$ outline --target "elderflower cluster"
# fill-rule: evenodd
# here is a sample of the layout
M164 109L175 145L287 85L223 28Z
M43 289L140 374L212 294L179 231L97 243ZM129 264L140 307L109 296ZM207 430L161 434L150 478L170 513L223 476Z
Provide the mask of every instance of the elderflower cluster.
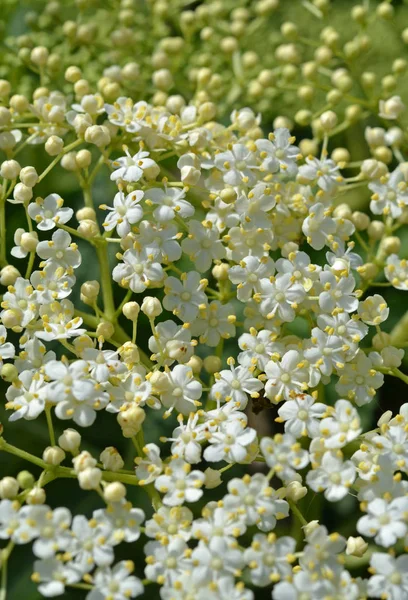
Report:
M251 45L278 9L278 0L261 0L246 8L212 1L184 10L170 0L148 1L139 14L128 0L110 22L108 9L98 2L93 24L86 1L78 0L79 20L61 22L58 2L47 2L42 13L26 15L33 32L7 41L0 85L0 373L4 386L4 417L0 433L0 452L25 461L26 470L0 477L0 599L7 600L7 566L13 562L15 546L28 546L33 565L31 581L43 598L80 593L88 600L125 600L138 597L166 600L364 600L371 598L402 600L408 597L408 405L402 397L389 411L383 393L392 378L408 384L404 358L408 337L408 316L397 311L408 288L408 260L405 243L408 220L408 135L402 78L407 62L397 58L378 90L374 73L363 72L360 83L364 96L353 96L353 63L368 49L370 25L393 18L393 4L355 5L351 15L360 32L342 48L335 27L325 26L310 60L310 42L291 21L282 24L281 33L288 43L279 43L264 63ZM47 431L47 444L37 455L8 441L15 423L31 437L33 422ZM53 505L50 490L64 481L87 498L86 511ZM328 0L304 1L297 8L317 21L330 13ZM310 108L280 107L279 89L287 88ZM360 148L338 146L338 138L352 127L360 131ZM141 45L140 63L127 62L136 42ZM13 75L22 61L27 71L20 84ZM315 103L315 89L326 92L324 101ZM88 440L89 431L99 440L102 452ZM299 136L294 124L311 127ZM296 81L300 71L310 84Z

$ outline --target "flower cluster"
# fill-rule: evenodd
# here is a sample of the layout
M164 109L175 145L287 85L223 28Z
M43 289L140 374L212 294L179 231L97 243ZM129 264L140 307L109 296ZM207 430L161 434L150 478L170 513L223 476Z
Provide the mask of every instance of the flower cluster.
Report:
M29 61L41 84L25 96L9 80L0 80L0 179L0 375L5 383L5 407L9 423L0 434L0 450L31 463L34 470L0 478L0 537L6 544L1 553L0 597L6 598L6 570L15 545L32 544L33 580L43 598L83 589L88 600L123 600L157 592L162 600L347 599L385 598L403 600L408 596L408 561L402 551L408 546L408 403L374 417L376 396L387 376L408 382L403 366L408 317L393 322L387 294L408 290L408 264L403 244L408 215L407 133L403 100L395 91L406 65L392 65L396 77L378 92L363 78L366 99L352 97L348 71L335 61L356 59L364 50L363 31L369 26L366 6L354 6L352 14L362 31L342 55L334 29L325 28L313 62L306 61L295 42L308 45L291 22L281 32L291 43L276 46L276 57L285 67L263 70L234 44L235 37L223 37L220 50L231 59L233 84L211 84L215 76L204 60L189 82L198 86L193 93L174 78L187 43L199 32L204 45L217 37L216 19L230 13L236 39L261 31L278 2L262 0L250 8L225 9L215 1L180 13L181 37L165 37L171 2L150 2L140 24L157 17L153 36L162 40L144 71L134 62L108 69L102 80L83 74L100 37L109 33L116 49L134 41L132 2L121 2L120 29L106 30L66 21L63 28L71 48L90 46L75 66L67 65L64 85L53 85L51 56L43 45L32 48ZM311 138L296 139L292 120L280 114L271 133L258 112L263 105L244 69L253 69L259 86L289 85L300 66L319 89L320 75L333 81L324 110L297 111L294 122L311 126ZM91 516L47 503L47 487L67 478L96 501ZM48 444L39 457L6 441L15 421L28 430L35 419L47 428ZM357 122L364 127L365 154L361 160L337 144L336 136ZM356 512L356 521L346 531L331 531L325 510ZM101 440L102 452L87 447L87 430L96 430L103 418L109 422L109 434ZM43 18L30 16L39 29L50 29L57 12L51 1ZM315 19L325 15L327 1L303 2ZM135 80L152 76L156 91L142 96ZM355 190L367 199L367 210L353 210L348 202ZM64 177L72 181L79 198L64 193ZM384 1L376 11L385 20L392 5ZM248 106L226 111L240 97ZM10 215L25 226L10 230ZM355 568L368 567L359 578ZM227 92L227 102L216 101Z

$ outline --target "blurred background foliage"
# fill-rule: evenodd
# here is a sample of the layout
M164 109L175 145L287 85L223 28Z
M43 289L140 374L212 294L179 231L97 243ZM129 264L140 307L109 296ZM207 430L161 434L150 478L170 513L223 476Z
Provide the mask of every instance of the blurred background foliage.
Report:
M29 24L37 36L38 42L52 48L54 36L52 29L53 18L60 24L67 19L82 18L72 0L61 0L59 13L51 19L44 10L47 3L42 0L0 0L0 35L8 50L17 42L15 36L24 35ZM372 27L372 46L359 65L355 77L356 95L359 94L359 74L366 69L375 70L379 77L388 73L395 57L406 57L406 49L400 40L400 30L408 23L408 2L400 0L392 3L397 12L392 22L377 21ZM302 8L300 0L281 0L280 10L272 14L266 26L246 43L258 52L267 66L276 65L273 48L280 42L279 28L284 21L295 21L307 39L316 40L322 23ZM346 536L354 533L357 516L357 500L350 495L337 505L326 502L323 496L311 492L300 502L301 509L308 521L323 515L323 521L330 530L336 530ZM125 460L125 468L132 468L134 453L133 444L121 437L119 425L111 414L101 411L94 426L82 431L84 448L96 456L107 446L115 445ZM49 443L45 415L34 421L19 421L10 425L4 406L0 402L0 420L5 426L4 438L9 442L39 456ZM52 507L67 506L75 514L91 516L92 510L102 506L99 495L83 491L73 480L58 480L47 486L47 501ZM33 567L33 555L30 547L18 546L13 552L9 567L9 600L37 600L41 598L30 578ZM271 130L273 119L282 114L290 117L303 106L294 92L269 93L256 102L239 94L231 107L253 106L264 113L262 125L266 133ZM365 430L372 428L380 415L387 410L397 411L400 405L407 401L404 383L397 379L389 377L371 404L362 409ZM66 205L76 209L82 206L81 192L73 174L56 167L35 190L38 196L57 191L64 199ZM354 161L368 157L363 124L357 123L331 140L329 149L339 145L348 148ZM350 9L356 3L352 0L334 0L326 24L333 25L345 41L357 33L357 26L350 21ZM98 266L92 246L79 242L83 258L72 300L80 310L88 310L79 300L79 289L82 281L98 278ZM94 80L101 76L102 68L111 66L118 57L96 44L80 49L89 59L87 78ZM381 292L389 303L390 317L383 328L389 332L408 309L406 297L396 290L385 288ZM146 442L157 441L159 437L170 433L175 422L162 420L160 414L150 411L144 427ZM119 2L105 0L84 2L84 11L96 11L95 22L99 24L98 39L110 25L103 18L117 9ZM143 577L144 560L143 541L130 545L122 544L116 550L116 559L134 559L137 575ZM13 92L28 93L40 84L37 75L21 68L17 64L12 78ZM111 202L116 189L106 173L100 172L94 184L95 205ZM37 468L11 455L0 453L0 476L13 475L28 467L37 477ZM273 421L277 415L275 406L256 417L248 408L250 420L262 429L263 434L278 433L282 428ZM17 227L25 226L24 216L18 206L7 205L7 222L8 249L13 245L13 233ZM21 164L35 166L40 173L50 161L35 147L27 147L20 155ZM338 202L348 201L355 209L366 210L369 200L368 189L359 188L341 197ZM149 55L145 48L139 53L137 42L130 51L128 47L119 51L141 64L142 90L149 90L149 82L144 74L143 65ZM141 33L146 19L146 2L135 2L134 38L146 41L146 35ZM128 499L151 515L151 509L147 495L141 489L128 486ZM151 37L151 51L160 35L178 35L176 18L169 18ZM286 519L277 525L277 535L291 534L301 540L299 524ZM181 64L175 91L191 96L191 91L184 68ZM147 340L151 333L148 324L141 319L138 338L141 347L148 352ZM328 404L333 404L337 398L334 383L321 390ZM401 256L408 256L408 228L403 226ZM225 0L226 9L250 5L251 1ZM205 494L206 501L220 498L225 490L224 486ZM234 340L225 344L224 358L238 353ZM300 319L289 326L292 332L300 336L305 323ZM158 588L150 584L143 598L159 598ZM297 138L312 137L310 129L297 127L294 132ZM230 470L229 476L242 476L249 468L237 465ZM67 600L83 597L84 592L69 590L61 597ZM325 90L316 90L316 105L324 106ZM54 420L57 436L71 423ZM406 75L399 92L406 104L408 85ZM230 65L224 63L220 68L226 77L234 78ZM270 598L270 589L257 590L256 599ZM0 60L0 78L9 73L9 66ZM118 305L123 297L123 292L115 285L115 298ZM313 260L323 263L324 253L314 253ZM61 89L66 90L63 75L65 65L61 65ZM180 268L187 270L193 268L188 259ZM365 123L373 126L379 123L373 118ZM197 515L204 502L193 507ZM39 28L38 17L43 27L49 18L49 27ZM59 352L58 345L48 344L49 348ZM6 387L0 381L2 398ZM143 96L136 88L134 98ZM185 6L194 8L200 1ZM229 118L225 108L224 123ZM406 360L402 367L407 371L408 365ZM193 59L200 62L199 53ZM352 575L359 575L358 568Z

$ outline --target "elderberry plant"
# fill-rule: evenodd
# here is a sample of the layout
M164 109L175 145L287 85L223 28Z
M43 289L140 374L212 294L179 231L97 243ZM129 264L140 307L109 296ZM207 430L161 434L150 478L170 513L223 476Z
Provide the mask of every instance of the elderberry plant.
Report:
M354 73L354 65L370 46L370 28L395 16L392 3L353 5L351 15L358 29L356 37L341 44L326 0L297 2L297 14L326 21L316 47L296 23L284 22L275 51L263 60L251 47L255 34L269 26L277 0L231 5L208 1L184 10L174 1L147 2L138 16L135 3L123 0L119 14L97 3L95 23L81 0L77 20L59 22L58 2L46 2L43 14L26 17L34 33L6 39L0 86L0 285L0 374L5 384L5 416L0 437L0 453L25 460L26 470L0 478L0 600L8 598L7 571L20 546L30 546L32 577L40 596L116 600L140 597L167 600L316 600L406 599L408 595L408 405L401 397L396 411L382 409L372 424L378 390L394 378L408 384L403 361L408 338L408 314L395 318L385 297L391 290L402 304L408 287L408 264L403 244L408 222L408 147L404 97L405 60L396 56L378 88L374 72ZM76 512L47 500L48 491L64 482L90 499L91 511ZM8 441L14 425L29 436L35 423L44 423L49 441L38 455ZM354 511L358 516L352 530L326 517L333 505L345 519ZM289 108L293 91L309 108L277 110L286 90ZM138 63L129 62L129 42L148 40ZM349 130L359 135L363 151L337 142ZM101 436L102 453L88 445L89 431ZM220 52L211 55L206 48L220 38ZM177 18L181 36L167 36ZM295 124L311 128L294 135ZM324 104L314 90L327 91ZM20 84L14 73L25 70Z

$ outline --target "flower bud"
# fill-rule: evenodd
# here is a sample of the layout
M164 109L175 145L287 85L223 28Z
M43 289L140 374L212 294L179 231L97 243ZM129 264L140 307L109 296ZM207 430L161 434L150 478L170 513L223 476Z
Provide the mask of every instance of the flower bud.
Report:
M45 149L47 153L51 156L56 156L61 153L64 147L64 141L59 137L55 135L51 135L47 140L45 144Z
M122 309L122 311L125 317L130 320L134 322L137 321L140 310L140 306L137 302L134 301L125 303Z
M377 422L377 426L380 427L385 424L389 423L393 416L393 414L391 410L388 410L384 412L378 420Z
M96 459L87 451L83 451L73 458L72 461L74 466L74 470L78 473L87 469L95 467L97 463ZM65 433L71 430L65 430L64 433Z
M141 310L149 319L153 319L161 314L163 310L159 299L151 296L146 296L143 300Z
M76 157L75 152L69 152L63 156L60 162L61 167L68 171L75 171L77 170Z
M23 183L18 183L15 187L13 192L13 196L15 203L19 203L27 205L32 198L33 194L32 188L28 186Z
M38 239L38 235L36 231L31 231L33 232L24 232L21 237L20 242L20 246L27 252L31 252L35 251L39 241Z
M79 432L71 428L69 428L64 430L62 434L58 439L58 444L63 450L72 454L76 454L78 452L81 442L81 436Z
M222 484L222 482L221 475L219 471L210 467L208 467L204 472L205 478L204 485L206 489L213 489L217 487Z
M210 355L205 358L203 362L204 369L210 374L213 374L221 370L222 362L221 360L218 356L214 355Z
M320 123L324 130L327 131L333 130L338 121L338 120L337 116L335 112L329 110L322 113L320 117Z
M389 346L384 348L381 352L381 356L383 360L384 366L388 368L399 368L402 362L404 355L404 349L398 349L392 346Z
M302 485L299 481L293 480L295 481L290 482L286 489L286 497L295 502L299 501L302 498L306 495L308 491L306 487Z
M77 229L78 232L86 238L90 239L94 238L99 235L99 228L97 223L93 220L87 219L83 219L80 223Z
M378 351L382 350L386 347L390 345L391 341L391 335L385 332L380 332L373 336L372 343L373 347Z
M22 317L20 314L20 312L15 309L9 309L4 311L2 315L2 324L7 328L11 329L20 327Z
M75 158L77 165L79 169L84 169L89 167L91 163L92 159L92 155L90 151L86 149L85 149L78 151Z
M390 164L393 159L393 154L391 149L385 146L380 146L374 149L374 155L377 160L382 162L386 164Z
M85 207L83 208L78 210L75 215L79 223L80 222L84 220L91 220L96 221L96 213L94 209L90 207Z
M372 239L377 241L381 239L383 237L385 229L385 225L382 221L376 220L372 220L367 230L368 236Z
M1 368L0 373L1 378L5 381L10 383L14 381L18 378L18 371L14 364L9 363L5 363Z
M85 132L85 141L93 144L99 147L103 147L107 146L110 142L111 138L109 130L106 126L100 125L94 125L87 128Z
M36 170L33 166L28 166L21 169L19 176L22 183L30 188L34 187L36 184L39 178Z
M42 46L37 46L31 51L30 58L33 63L39 66L44 66L47 62L49 55L48 49L46 47Z
M100 285L98 281L97 280L93 280L91 281L87 281L82 284L81 289L81 294L87 297L88 299L93 300L98 296L100 289Z
M11 92L11 86L10 82L4 79L0 79L0 97L4 98L8 96Z
M126 495L126 487L120 482L114 482L107 484L103 491L104 500L107 502L120 502Z
M137 434L140 430L145 419L145 411L141 407L134 405L130 405L130 407L123 411L118 414L117 419L119 424L122 429L122 433L124 437L128 438L132 437Z
M139 351L136 345L129 341L128 341L119 348L119 354L124 362L127 364L138 363L140 362L140 356Z
M0 106L0 126L7 126L11 121L12 116L10 110L3 106Z
M17 480L20 487L24 490L32 488L34 486L35 480L34 476L28 471L26 470L22 470L24 471L19 472L17 476Z
M6 476L0 480L0 499L12 499L16 497L18 493L19 489L19 484L16 479L12 477Z
M401 247L401 241L399 237L395 236L387 236L382 240L381 244L381 248L387 255L394 254L398 254Z
M115 330L114 326L111 322L107 321L102 321L104 322L99 323L96 329L96 333L99 339L100 335L101 336L106 340L107 340L113 337Z
M361 168L361 172L366 178L371 179L377 179L388 173L388 170L386 165L374 159L367 159L362 162Z
M200 170L191 165L185 165L180 169L181 177L181 181L186 185L193 186L197 184L201 176Z
M379 105L379 116L385 119L392 120L397 119L406 107L399 96L393 96L387 100L380 100Z
M347 539L346 554L358 557L362 557L365 553L368 547L368 543L360 536L356 537L351 536Z
M124 462L120 454L117 449L111 446L104 449L100 455L100 460L106 470L117 471L123 468Z
M373 263L369 262L357 267L357 270L360 276L365 280L371 280L375 278L378 274L379 270L377 266Z
M334 212L333 210L333 215L335 218L350 219L352 214L352 213L351 209L349 205L345 203L342 203L335 207Z
M44 489L39 487L33 487L28 493L26 497L26 500L27 504L32 505L41 505L45 503L46 499L46 494Z
M81 79L82 75L81 69L76 66L69 66L66 70L64 76L66 81L70 83L75 83Z
M4 178L10 180L16 179L21 171L21 167L19 163L15 160L7 160L2 163L0 169L0 175Z
M100 484L102 477L102 472L99 468L95 467L88 467L78 473L78 482L80 487L85 490L93 490L98 488Z
M212 274L214 278L218 281L226 281L228 278L229 265L226 263L221 263L219 264L214 266L212 270Z
M215 104L211 102L203 102L205 103L201 104L198 110L198 113L202 121L206 122L211 120L215 118L217 112L217 108Z
M337 163L346 163L350 162L351 158L349 151L345 148L343 148L339 147L339 148L334 149L331 155L332 160L333 160Z
M363 231L367 229L370 224L370 219L368 215L359 211L354 211L351 216L351 220L355 226L358 231Z
M65 459L65 452L60 447L56 446L49 446L44 450L43 455L43 459L46 463L50 465L57 466Z
M20 273L13 265L7 265L1 269L0 274L0 285L6 286L13 285L18 277L22 277Z
M165 91L169 90L174 84L173 78L171 73L167 68L163 68L154 72L152 76L152 81L154 86L160 90Z
M203 361L199 356L193 355L186 364L188 366L191 368L194 374L198 374L202 371Z

